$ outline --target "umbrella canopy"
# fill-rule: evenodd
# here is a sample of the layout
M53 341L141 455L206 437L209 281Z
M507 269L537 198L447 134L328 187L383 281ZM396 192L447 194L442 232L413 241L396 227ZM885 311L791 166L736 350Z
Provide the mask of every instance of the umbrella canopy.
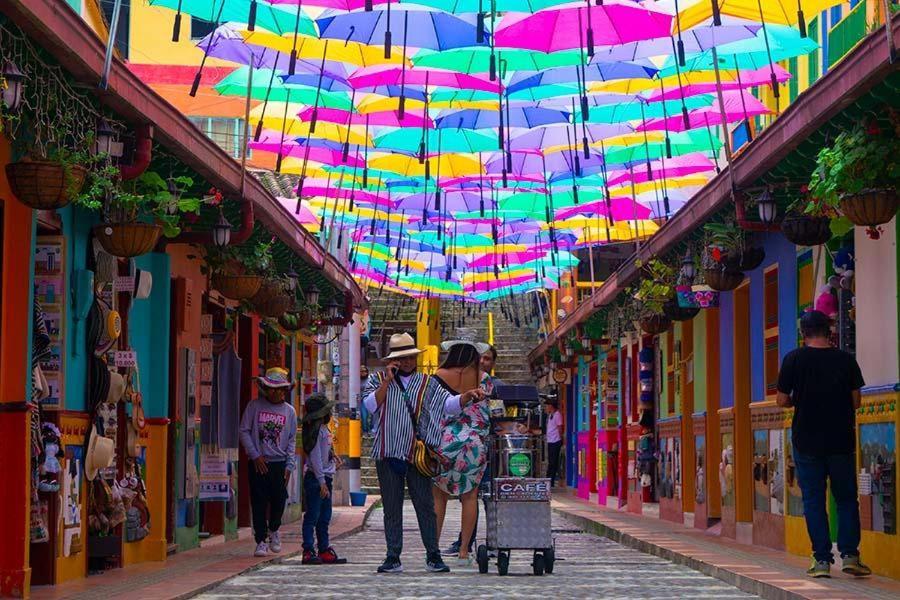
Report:
M479 45L488 45L490 36L485 34L484 41L479 44L476 40L476 29L475 25L459 17L439 11L406 9L402 10L375 10L368 12L353 12L324 16L316 20L321 38L356 41L365 44L381 44L388 30L396 34L399 41L406 35L408 45L413 48L423 48L435 50L442 50Z

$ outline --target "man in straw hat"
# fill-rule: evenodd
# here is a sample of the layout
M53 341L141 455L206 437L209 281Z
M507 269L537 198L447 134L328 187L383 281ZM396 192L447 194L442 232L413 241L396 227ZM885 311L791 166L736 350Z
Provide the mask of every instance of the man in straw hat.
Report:
M249 482L254 535L257 546L253 556L266 556L270 552L277 553L281 551L279 529L287 497L286 484L296 465L295 446L297 419L293 406L284 400L293 386L286 370L281 368L269 368L264 376L256 378L262 397L251 401L247 406L242 417L240 427L240 440L250 461L249 470Z
M459 395L452 395L430 377L417 371L417 357L421 352L410 334L392 334L389 344L389 354L384 357L386 369L370 376L363 391L365 408L374 416L374 440L372 456L375 460L384 510L384 521L387 555L383 563L378 569L378 573L399 573L403 570L400 559L402 549L404 489L408 489L417 516L421 537L426 550L426 569L430 572L450 572L441 558L437 537L437 528L431 478L424 476L410 463L417 435L430 449L439 446L441 434L441 422L444 415L457 414L468 403L483 396L480 389L471 390Z

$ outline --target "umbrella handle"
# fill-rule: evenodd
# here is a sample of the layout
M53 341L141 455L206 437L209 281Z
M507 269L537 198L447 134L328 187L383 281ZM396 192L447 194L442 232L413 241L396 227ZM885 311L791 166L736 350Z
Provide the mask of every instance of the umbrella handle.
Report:
M677 54L679 63L682 67L686 66L686 60L685 47L682 39L680 37L677 42Z
M803 39L808 37L807 27L804 12L798 2L798 27L800 35Z
M247 29L249 31L254 31L256 22L257 14L258 4L257 0L251 0L249 11Z
M405 116L406 96L401 94L399 97L398 112L398 120L404 120Z
M292 49L290 56L289 66L288 73L291 76L295 74L296 65L297 59L297 49Z
M392 34L391 30L386 30L384 37L384 59L391 59Z
M690 129L690 123L689 114L686 105L682 104L682 113L683 121L685 129Z
M301 175L298 182L298 188L297 190L298 198L302 196L304 184L305 182L305 175Z
M590 158L590 153L588 140L586 136L582 138L583 145L584 160L589 160Z
M435 210L440 213L441 209L441 189L438 187L435 192Z
M594 57L594 32L592 28L588 28L586 37L587 43L587 57Z
M483 12L477 12L476 31L476 43L480 44L484 42L485 26L485 16Z
M172 42L178 42L180 38L180 33L182 18L182 14L179 9L175 16L173 27Z
M589 119L589 107L587 95L585 94L580 97L580 101L581 107L582 117L585 122Z
M365 12L372 12L373 10L373 0L365 0Z
M666 158L671 159L672 157L672 149L671 140L668 134L667 134L665 138L665 144Z
M425 178L426 180L431 178L430 165L430 161L426 161L425 164Z
M711 0L711 4L713 20L713 25L717 26L721 26L722 24L720 9L718 4L718 0Z
M344 143L342 150L342 162L346 164L348 160L349 156L349 141L348 141Z
M318 113L318 109L314 107L312 113L310 127L310 131L311 133L315 133L316 123L317 125Z
M363 168L362 179L362 184L364 188L367 188L368 184L368 170L367 166Z
M496 81L497 77L496 55L492 52L490 56L489 63L489 77L490 81Z
M257 123L254 135L254 141L258 142L260 139L263 126L263 121L261 118Z
M420 142L418 154L418 158L419 164L424 164L425 162L425 144L424 140Z

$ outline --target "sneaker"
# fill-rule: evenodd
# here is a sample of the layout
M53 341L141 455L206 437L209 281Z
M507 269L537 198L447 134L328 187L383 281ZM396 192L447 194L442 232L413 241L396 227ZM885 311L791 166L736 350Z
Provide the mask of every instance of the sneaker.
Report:
M280 553L282 548L280 538L279 532L275 531L269 533L269 544L268 542L269 550L273 553Z
M464 558L458 557L456 561L455 567L461 569L471 569L473 565L473 558L471 554Z
M399 559L391 557L387 557L382 564L378 567L377 572L380 573L386 573L390 574L397 573L402 573L403 569L402 565Z
M810 568L806 572L807 576L814 578L830 578L830 570L831 564L827 561L818 561L814 559Z
M257 544L254 554L255 557L264 557L268 555L268 544L264 541Z
M439 556L426 560L426 571L433 573L446 573L450 572L450 569L443 561Z
M338 557L335 550L330 547L325 550L319 553L319 558L323 564L346 564L347 559Z
M322 560L314 551L310 550L303 550L301 564L306 565L317 565L322 564Z
M859 556L847 556L842 558L842 572L858 577L863 577L871 575L872 571L869 567L861 563Z
M457 542L452 543L446 550L442 551L442 556L456 556L459 554L460 544Z

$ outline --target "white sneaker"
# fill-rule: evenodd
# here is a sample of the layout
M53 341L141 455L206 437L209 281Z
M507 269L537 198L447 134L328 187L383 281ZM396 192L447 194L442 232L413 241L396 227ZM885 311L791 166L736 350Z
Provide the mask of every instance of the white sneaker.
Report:
M280 553L282 548L280 540L279 532L270 532L269 537L268 549L273 553Z
M467 569L472 568L473 564L473 559L471 554L464 558L457 558L455 567L459 569Z
M268 555L268 544L264 541L258 543L254 555L256 557L264 557Z

